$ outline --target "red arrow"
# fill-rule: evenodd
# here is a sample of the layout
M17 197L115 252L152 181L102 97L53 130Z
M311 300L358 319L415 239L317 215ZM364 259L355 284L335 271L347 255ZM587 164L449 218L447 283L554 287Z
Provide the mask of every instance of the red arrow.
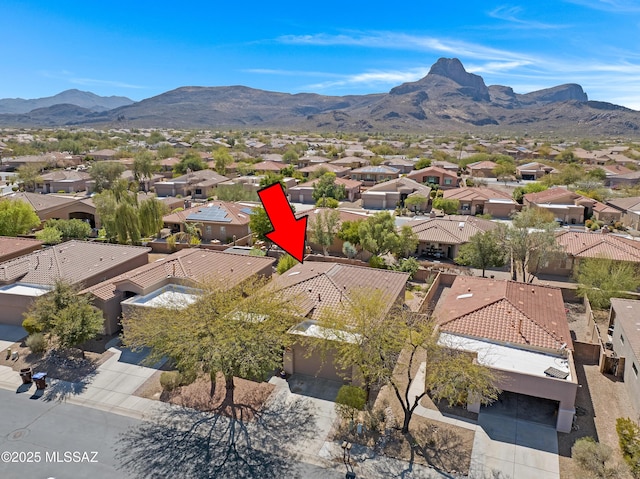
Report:
M308 216L306 215L298 219L295 218L294 213L285 195L283 187L279 182L258 191L258 194L261 200L274 229L272 232L265 234L268 238L292 256L298 261L303 262L306 237L306 232Z

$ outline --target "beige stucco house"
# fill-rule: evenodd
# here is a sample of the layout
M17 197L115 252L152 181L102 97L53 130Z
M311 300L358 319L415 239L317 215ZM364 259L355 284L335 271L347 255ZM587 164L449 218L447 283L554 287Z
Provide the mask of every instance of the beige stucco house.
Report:
M573 346L560 289L545 286L475 277L457 276L439 299L434 312L440 334L439 343L444 346L474 354L479 363L495 370L499 376L498 385L500 390L554 401L557 405L556 420L556 429L561 432L570 433L575 410L575 400L578 384L573 357ZM480 403L471 403L466 407L471 411L480 412Z

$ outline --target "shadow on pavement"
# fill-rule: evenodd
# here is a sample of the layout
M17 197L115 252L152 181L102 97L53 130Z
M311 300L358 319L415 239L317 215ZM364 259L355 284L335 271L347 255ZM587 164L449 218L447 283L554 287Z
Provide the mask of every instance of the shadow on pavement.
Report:
M293 393L314 398L334 402L339 390L343 383L339 381L336 381L299 374L293 374L287 381L290 391Z
M264 409L257 410L249 405L232 402L230 413L227 402L227 414L219 414L218 410L205 411L176 407L137 428L131 429L121 437L120 446L117 452L122 459L120 468L127 471L127 477L145 478L170 477L174 478L183 477L195 479L224 478L239 478L303 477L296 462L296 453L290 448L314 437L315 429L315 420L311 401L304 399L287 400L286 394L277 394Z

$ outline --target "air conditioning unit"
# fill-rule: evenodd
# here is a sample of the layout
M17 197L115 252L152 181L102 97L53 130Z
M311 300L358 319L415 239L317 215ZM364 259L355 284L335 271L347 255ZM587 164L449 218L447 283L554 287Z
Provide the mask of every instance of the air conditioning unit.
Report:
M609 350L613 350L613 346L612 342L606 342L605 345L605 349Z

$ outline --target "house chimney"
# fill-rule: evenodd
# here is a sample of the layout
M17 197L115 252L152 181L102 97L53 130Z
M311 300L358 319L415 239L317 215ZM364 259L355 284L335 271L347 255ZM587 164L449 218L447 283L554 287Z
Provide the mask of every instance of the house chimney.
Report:
M174 276L175 278L176 272L176 266L175 261L172 265L172 276Z
M319 292L318 294L318 300L320 303L321 300L321 296Z

